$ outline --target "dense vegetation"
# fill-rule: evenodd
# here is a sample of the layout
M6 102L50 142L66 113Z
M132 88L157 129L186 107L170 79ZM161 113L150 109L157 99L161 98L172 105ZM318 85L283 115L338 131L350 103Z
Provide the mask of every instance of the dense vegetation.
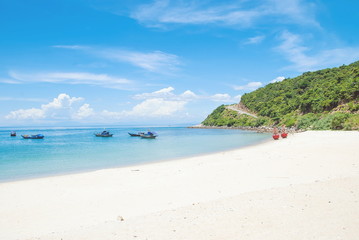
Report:
M268 117L261 117L255 118L251 116L247 115L244 114L240 115L235 111L228 109L227 109L225 105L221 105L212 112L202 123L203 125L210 126L218 126L237 127L246 126L255 127L272 125L274 122Z
M326 69L314 72L307 72L295 78L290 79L286 79L281 82L271 83L262 88L242 96L241 103L251 111L257 113L258 119L244 114L238 115L237 112L228 109L223 105L219 107L211 114L207 118L202 124L209 126L251 126L255 127L262 126L270 126L280 124L284 124L290 127L295 127L299 129L336 129L359 130L359 61L347 66L344 65L338 68Z

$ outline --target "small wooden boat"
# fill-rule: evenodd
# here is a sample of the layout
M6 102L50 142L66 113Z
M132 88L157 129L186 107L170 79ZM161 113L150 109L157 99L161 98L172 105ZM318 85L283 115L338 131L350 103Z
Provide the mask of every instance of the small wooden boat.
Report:
M286 133L282 133L281 136L282 138L286 138L288 134Z
M158 135L154 132L149 132L141 134L140 133L140 137L143 138L153 139L157 137Z
M104 131L100 133L95 133L95 136L98 137L112 137L113 135L114 134L110 134L108 131Z
M278 140L280 136L279 134L275 134L272 136L274 140Z
M45 136L41 134L37 134L35 135L20 135L25 139L43 139L44 137Z
M145 134L144 132L134 133L130 133L129 131L128 133L130 136L139 137L142 135L140 134Z
M15 137L16 136L16 132L14 131L13 130L10 134L11 137Z

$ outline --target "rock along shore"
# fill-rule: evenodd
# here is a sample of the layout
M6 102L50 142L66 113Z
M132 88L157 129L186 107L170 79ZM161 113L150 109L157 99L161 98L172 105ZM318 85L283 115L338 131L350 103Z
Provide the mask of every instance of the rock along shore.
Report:
M267 133L272 133L274 127L263 126L257 127L243 126L237 127L219 126L207 126L202 124L198 124L198 125L187 127L189 128L208 129L227 129L240 130L244 130L255 131L260 133L264 133L269 132ZM286 132L291 133L303 132L304 131L299 129L293 128L286 128ZM278 126L277 127L280 131L280 127Z

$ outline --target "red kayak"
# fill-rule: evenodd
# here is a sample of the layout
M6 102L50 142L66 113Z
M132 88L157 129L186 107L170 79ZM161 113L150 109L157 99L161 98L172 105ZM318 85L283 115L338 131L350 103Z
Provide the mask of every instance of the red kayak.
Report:
M280 136L279 134L275 134L272 136L274 140L278 140Z
M282 138L286 138L288 134L286 133L282 133L281 136Z

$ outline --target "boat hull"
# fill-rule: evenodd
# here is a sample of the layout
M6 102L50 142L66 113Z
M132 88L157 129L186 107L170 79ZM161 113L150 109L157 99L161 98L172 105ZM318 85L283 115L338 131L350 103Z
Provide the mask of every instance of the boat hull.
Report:
M111 137L114 135L112 134L104 135L100 134L95 134L96 137Z
M140 134L132 133L127 133L131 136L136 137L140 137L141 135Z
M21 136L25 139L42 139L45 137L42 135L23 135Z
M152 139L156 138L156 136L141 136L141 138L145 138Z
M141 139L142 138L153 139L157 137L157 135L155 134L150 134L146 133L148 134L140 134Z

